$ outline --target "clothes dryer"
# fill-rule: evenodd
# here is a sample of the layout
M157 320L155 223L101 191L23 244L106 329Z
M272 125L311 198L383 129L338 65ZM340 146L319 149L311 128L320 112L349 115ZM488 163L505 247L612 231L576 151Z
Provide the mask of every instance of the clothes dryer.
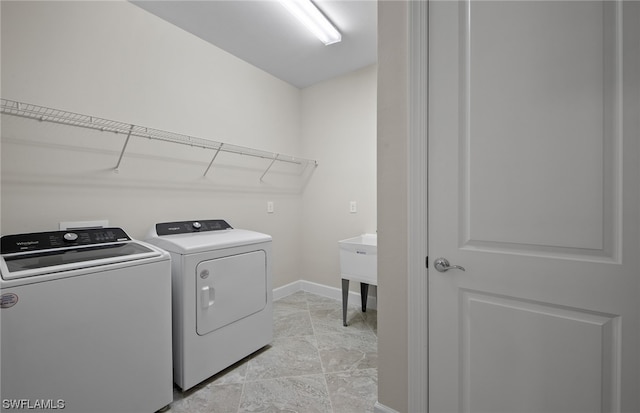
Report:
M272 238L268 235L252 231L232 228L225 220L203 220L162 223L155 224L146 241L170 252L172 263L173 356L175 383L185 391L272 342L273 334L271 252Z

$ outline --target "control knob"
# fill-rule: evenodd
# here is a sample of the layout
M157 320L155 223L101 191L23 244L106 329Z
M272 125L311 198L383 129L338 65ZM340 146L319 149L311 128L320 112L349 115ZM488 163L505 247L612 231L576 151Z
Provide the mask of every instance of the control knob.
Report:
M199 230L201 227L202 226L200 222L197 221L192 223L192 227L197 230Z
M67 232L69 233L65 233L63 237L65 241L69 241L70 242L75 241L78 239L78 235L77 234L72 232Z

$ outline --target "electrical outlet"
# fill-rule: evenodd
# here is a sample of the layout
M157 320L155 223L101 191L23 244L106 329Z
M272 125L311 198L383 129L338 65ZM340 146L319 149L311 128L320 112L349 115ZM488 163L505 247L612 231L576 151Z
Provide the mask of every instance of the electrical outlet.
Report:
M274 202L272 201L268 201L267 204L267 213L274 213Z
M349 209L350 213L357 213L357 205L356 201L350 201L350 204Z

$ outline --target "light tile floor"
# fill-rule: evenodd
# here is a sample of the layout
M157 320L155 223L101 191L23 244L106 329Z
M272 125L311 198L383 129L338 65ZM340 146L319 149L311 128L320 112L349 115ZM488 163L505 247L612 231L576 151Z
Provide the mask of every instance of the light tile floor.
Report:
M243 413L247 412L352 413L372 412L377 398L377 312L368 308L366 313L362 313L358 307L350 306L348 313L348 328L342 325L342 302L304 292L298 292L274 302L274 339L273 343L190 390L183 393L176 387L169 413Z

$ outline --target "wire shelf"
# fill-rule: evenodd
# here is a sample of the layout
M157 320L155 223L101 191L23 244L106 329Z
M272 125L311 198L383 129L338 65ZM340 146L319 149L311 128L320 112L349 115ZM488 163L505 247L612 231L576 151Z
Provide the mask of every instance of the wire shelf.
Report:
M87 115L10 100L1 98L1 113L45 122L49 122L126 135L127 137L119 157L118 162L114 169L118 169L130 138L133 136L215 150L215 154L204 175L209 171L219 152L224 152L272 160L260 179L261 181L275 162L282 162L300 165L305 167L309 165L318 166L318 161L255 149L166 131Z

